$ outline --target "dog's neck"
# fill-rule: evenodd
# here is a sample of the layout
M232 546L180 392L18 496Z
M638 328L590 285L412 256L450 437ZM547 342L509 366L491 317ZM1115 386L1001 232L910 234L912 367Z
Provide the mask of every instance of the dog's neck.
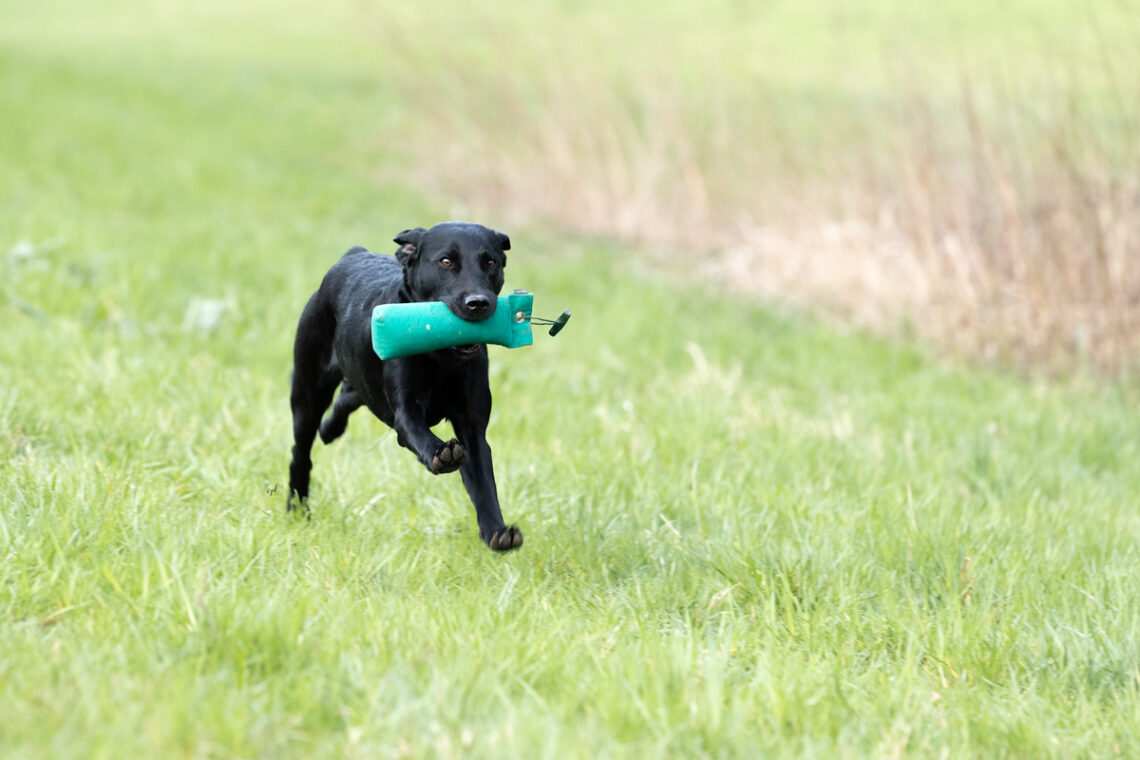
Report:
M411 294L412 290L409 285L408 280L408 273L405 269L403 273L403 278L400 286L397 292L397 296L400 303L413 303L418 301L414 299Z

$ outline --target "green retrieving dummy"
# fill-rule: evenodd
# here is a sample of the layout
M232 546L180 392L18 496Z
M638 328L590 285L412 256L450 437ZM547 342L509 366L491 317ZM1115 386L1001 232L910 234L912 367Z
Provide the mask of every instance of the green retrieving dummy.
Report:
M549 334L555 335L570 317L569 311L565 312L555 321L532 319L533 294L522 291L517 291L511 295L499 297L494 314L484 321L470 322L455 316L443 302L424 302L400 304L382 304L375 307L372 316L372 338L374 351L383 360L394 359L451 347L473 344L494 344L515 348L533 344L531 322L553 325Z

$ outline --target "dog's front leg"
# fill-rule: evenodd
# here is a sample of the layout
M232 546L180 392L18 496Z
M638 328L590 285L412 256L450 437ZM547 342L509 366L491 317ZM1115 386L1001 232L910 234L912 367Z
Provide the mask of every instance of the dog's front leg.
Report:
M478 401L470 406L469 413L456 415L452 420L458 437L467 454L466 460L460 467L461 478L475 508L481 539L493 550L506 551L520 547L523 542L523 535L517 527L504 524L497 493L490 447L486 440L486 430L490 413L490 390L482 389L473 395Z
M473 439L457 431L467 452L467 459L459 468L466 489L475 508L481 538L491 548L498 551L505 551L521 547L524 536L516 526L504 524L497 495L490 448L484 437L480 435Z
M456 471L466 459L466 453L462 445L455 439L445 442L431 431L427 417L426 400L417 390L418 384L405 378L392 383L388 387L388 397L393 413L392 426L396 429L398 442L415 453L428 470L434 474L441 474Z
M436 475L456 471L467 457L464 447L455 439L445 442L430 430L423 410L414 405L409 407L398 406L395 410L394 424L400 445L412 450L429 471Z

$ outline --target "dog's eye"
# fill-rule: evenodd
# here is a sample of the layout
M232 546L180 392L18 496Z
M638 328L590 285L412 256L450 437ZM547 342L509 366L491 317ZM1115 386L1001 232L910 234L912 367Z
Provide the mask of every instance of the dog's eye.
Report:
M453 265L452 259L445 257L440 260L439 264L445 268L451 268Z
M496 265L495 259L487 258L484 263L484 268L488 270L493 270Z

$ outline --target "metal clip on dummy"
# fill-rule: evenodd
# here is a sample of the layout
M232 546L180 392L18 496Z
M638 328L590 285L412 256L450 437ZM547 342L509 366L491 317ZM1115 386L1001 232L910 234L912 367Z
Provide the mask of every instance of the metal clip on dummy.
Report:
M500 296L495 311L488 319L478 322L470 322L455 316L443 302L426 302L399 304L383 304L375 307L372 314L372 341L375 352L382 360L395 359L451 347L474 344L494 344L514 348L533 344L531 324L550 326L549 334L554 337L565 325L571 315L569 309L554 320L532 317L533 294L519 290L507 296Z

